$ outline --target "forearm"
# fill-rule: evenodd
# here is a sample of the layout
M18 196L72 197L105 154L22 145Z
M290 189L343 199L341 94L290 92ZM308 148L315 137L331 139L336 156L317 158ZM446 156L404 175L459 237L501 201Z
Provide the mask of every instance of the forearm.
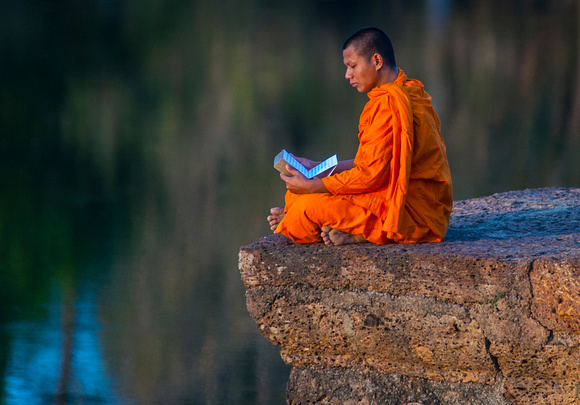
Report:
M336 167L336 168L334 171L334 173L338 173L352 169L354 166L354 159L349 160L341 161L340 161Z
M288 190L294 193L299 194L324 193L330 193L329 190L321 179L316 177L311 179L307 179L296 171L291 166L286 166L286 169L294 175L292 176L287 176L283 174L280 174L281 179L286 182L286 186ZM338 173L352 169L354 166L354 160L348 160L344 161L340 161L334 171L334 173Z
M317 178L309 179L304 178L300 179L296 179L291 177L286 176L282 174L281 177L286 183L287 189L292 192L296 194L328 193L329 191L321 180Z
M314 179L308 180L308 191L305 193L329 193L329 191L326 187L322 180L317 178L312 178Z

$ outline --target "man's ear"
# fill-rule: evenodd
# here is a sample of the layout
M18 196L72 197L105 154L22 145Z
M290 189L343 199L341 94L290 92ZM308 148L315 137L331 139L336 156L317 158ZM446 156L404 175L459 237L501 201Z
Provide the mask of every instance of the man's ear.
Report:
M383 59L381 55L377 53L375 53L372 57L373 64L375 65L376 70L378 70L382 68L384 63Z

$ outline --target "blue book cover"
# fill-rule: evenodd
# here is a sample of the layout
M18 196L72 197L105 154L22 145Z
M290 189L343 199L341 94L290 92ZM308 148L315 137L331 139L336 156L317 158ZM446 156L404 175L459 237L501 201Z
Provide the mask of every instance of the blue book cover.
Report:
M307 178L310 179L327 170L336 167L338 163L337 156L336 154L330 157L316 166L310 169L307 169L289 153L284 149L274 158L274 167L280 172L290 176L292 175L286 170L286 163L297 170Z

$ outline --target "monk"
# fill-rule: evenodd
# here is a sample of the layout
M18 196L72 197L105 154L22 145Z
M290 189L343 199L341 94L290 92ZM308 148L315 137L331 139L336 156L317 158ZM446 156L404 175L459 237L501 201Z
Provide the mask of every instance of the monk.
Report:
M340 245L353 243L370 242L377 244L400 243L439 242L445 237L452 207L452 186L445 145L440 132L440 121L421 82L408 78L396 64L392 43L384 31L371 27L358 30L343 44L343 60L346 67L345 77L358 92L367 94L369 100L362 111L359 122L359 145L354 160L340 161L333 174L327 177L308 179L290 166L286 167L291 176L279 174L286 184L285 208L273 207L267 219L272 230L299 243L323 242L327 245ZM319 163L297 157L308 169Z

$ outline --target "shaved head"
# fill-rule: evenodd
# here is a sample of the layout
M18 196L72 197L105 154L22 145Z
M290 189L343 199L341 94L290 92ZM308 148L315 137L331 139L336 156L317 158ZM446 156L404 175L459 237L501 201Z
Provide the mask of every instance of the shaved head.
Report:
M384 32L377 28L371 27L366 27L357 31L346 40L343 46L343 51L350 46L352 46L356 52L356 53L365 58L369 59L376 53L381 55L386 65L391 68L396 68L396 63L392 44L388 36Z

